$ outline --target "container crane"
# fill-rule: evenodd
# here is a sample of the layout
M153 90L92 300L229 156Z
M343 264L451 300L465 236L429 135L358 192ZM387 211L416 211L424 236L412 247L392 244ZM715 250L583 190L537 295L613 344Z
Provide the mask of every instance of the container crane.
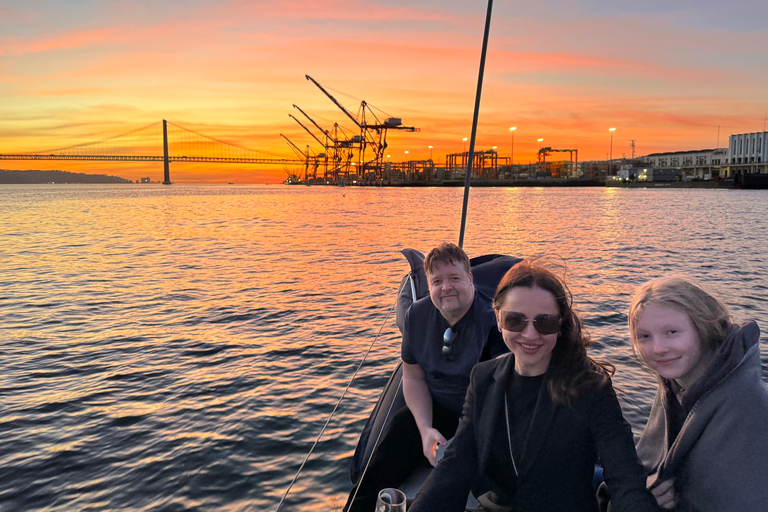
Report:
M355 145L354 137L350 138L340 128L337 122L331 131L325 130L320 126L305 112L301 108L294 104L293 106L307 118L325 137L325 143L321 141L294 117L290 116L295 120L319 142L323 145L326 154L317 156L323 156L325 160L325 179L327 180L329 171L328 166L329 159L332 162L330 171L332 179L335 183L339 178L339 174L348 178L349 173L348 170L353 156L353 149Z
M387 147L386 138L387 130L391 129L412 132L420 131L420 128L403 126L401 119L390 117L381 122L365 100L361 102L359 112L359 119L334 98L331 94L309 75L305 75L306 79L315 84L348 118L352 120L360 131L360 135L351 137L352 149L358 152L357 178L362 180L367 172L374 172L375 179L379 179L382 173L384 153ZM370 160L366 160L366 151L370 148L373 152L373 156ZM373 117L373 122L368 121L367 116Z
M546 158L549 154L557 152L566 152L570 153L570 164L569 169L571 173L578 167L578 149L556 149L549 147L544 147L539 149L537 156L539 169L542 173L546 171ZM575 163L574 160L574 154L575 156Z
M297 155L304 159L305 162L304 182L309 183L310 176L309 171L311 160L314 164L312 176L313 181L317 178L317 169L319 165L319 155L310 155L311 148L307 146L305 151L303 151L286 136L282 133L279 135L285 139Z

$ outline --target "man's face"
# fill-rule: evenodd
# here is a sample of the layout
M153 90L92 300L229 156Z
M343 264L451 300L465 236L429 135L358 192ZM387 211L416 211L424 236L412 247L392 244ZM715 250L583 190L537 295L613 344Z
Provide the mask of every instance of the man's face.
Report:
M467 272L462 264L458 262L445 263L441 262L436 262L431 272L427 274L431 300L435 306L452 325L457 321L469 310L474 298L474 290L471 272Z

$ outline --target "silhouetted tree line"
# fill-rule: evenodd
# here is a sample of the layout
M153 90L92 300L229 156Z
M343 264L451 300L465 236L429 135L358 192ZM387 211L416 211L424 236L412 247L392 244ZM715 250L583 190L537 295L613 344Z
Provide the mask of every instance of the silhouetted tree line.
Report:
M75 173L57 170L48 171L36 170L19 171L15 170L0 170L0 184L41 184L54 182L55 183L131 183L133 181L119 177L104 175L97 175L81 173Z

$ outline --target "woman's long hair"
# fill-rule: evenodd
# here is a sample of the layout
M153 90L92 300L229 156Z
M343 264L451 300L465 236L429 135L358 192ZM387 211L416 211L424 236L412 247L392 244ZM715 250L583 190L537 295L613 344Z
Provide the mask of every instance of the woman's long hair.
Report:
M607 363L597 361L588 356L586 349L591 343L588 336L583 332L580 318L573 309L572 294L566 285L556 274L532 260L524 260L511 268L502 279L497 289L493 303L494 309L499 310L510 290L516 287L539 288L550 292L554 297L562 319L560 334L556 342L547 371L547 383L549 395L554 402L568 406L585 388L608 383L616 368Z

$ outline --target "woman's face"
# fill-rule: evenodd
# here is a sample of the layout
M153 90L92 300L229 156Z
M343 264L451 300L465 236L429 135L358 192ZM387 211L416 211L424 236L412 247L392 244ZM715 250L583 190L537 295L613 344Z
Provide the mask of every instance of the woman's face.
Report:
M635 324L635 338L638 351L646 364L666 379L675 380L682 388L687 389L701 377L707 368L707 359L697 332L687 314L665 304L650 303L637 316Z
M515 287L508 291L500 309L496 311L498 325L501 330L505 343L515 357L515 369L519 375L532 376L540 375L546 372L557 340L559 331L551 334L542 334L536 330L534 319L540 315L559 316L560 312L553 294L541 288ZM522 331L516 332L503 328L503 323L504 314L519 313L525 316L526 321Z

